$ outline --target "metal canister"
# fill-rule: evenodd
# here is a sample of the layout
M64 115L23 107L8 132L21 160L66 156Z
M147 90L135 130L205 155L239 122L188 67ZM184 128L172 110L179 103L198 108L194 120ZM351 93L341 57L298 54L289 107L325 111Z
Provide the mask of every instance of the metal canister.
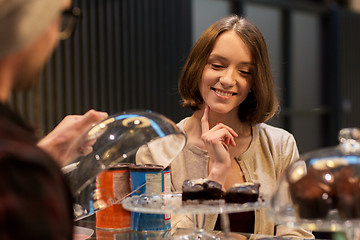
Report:
M168 166L165 170L163 166L157 165L146 164L144 165L135 165L130 167L130 178L132 194L130 195L152 194L171 193L171 188L170 169ZM171 214L151 214L135 212L131 212L131 230L136 231L167 231L171 229Z
M103 195L112 195L116 199L121 199L130 193L130 182L129 169L132 164L125 163L121 163L116 165L112 168L108 170L101 173L97 178L97 187ZM120 201L96 213L96 227L100 229L111 230L129 230L131 226L131 213L122 207L121 201Z

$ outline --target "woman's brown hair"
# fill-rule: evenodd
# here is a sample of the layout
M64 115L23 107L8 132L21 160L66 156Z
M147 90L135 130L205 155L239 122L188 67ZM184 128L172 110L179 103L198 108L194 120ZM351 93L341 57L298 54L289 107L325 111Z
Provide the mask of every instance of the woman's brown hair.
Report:
M179 92L182 98L184 107L188 107L195 111L198 110L203 103L203 99L200 93L199 86L203 70L207 63L216 41L221 34L231 30L236 32L241 38L250 50L254 66L254 70L252 74L253 82L253 86L246 99L239 105L239 116L240 120L252 123L258 123L267 121L277 112L279 105L275 91L273 78L271 70L267 47L263 36L257 27L246 19L233 15L217 21L213 24L203 33L195 44L190 53L183 68L178 85Z

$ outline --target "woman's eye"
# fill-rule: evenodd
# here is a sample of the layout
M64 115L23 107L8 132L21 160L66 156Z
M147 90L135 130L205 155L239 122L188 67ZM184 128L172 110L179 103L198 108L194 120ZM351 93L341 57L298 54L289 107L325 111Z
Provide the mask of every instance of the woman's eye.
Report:
M245 75L249 75L252 73L248 70L239 70L240 73Z
M211 64L212 68L217 69L223 68L223 66L219 64L215 64L213 63Z

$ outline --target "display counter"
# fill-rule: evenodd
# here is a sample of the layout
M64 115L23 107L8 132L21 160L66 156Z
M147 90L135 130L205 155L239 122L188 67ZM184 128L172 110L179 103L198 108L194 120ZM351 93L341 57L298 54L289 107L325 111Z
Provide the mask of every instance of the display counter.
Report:
M186 235L191 233L194 229L177 229L172 231L162 232L139 232L128 230L121 231L105 230L96 229L96 216L94 215L82 220L75 222L75 229L74 240L86 240L84 239L93 240L151 240L169 238L173 237L175 239L178 237ZM285 238L266 235L260 235L244 233L240 233L230 232L229 235L230 239L235 240L255 239L262 240L286 240L290 238ZM219 239L227 239L223 232L219 231L212 231L212 235L217 237ZM341 235L336 236L336 233L332 239L343 239ZM323 238L315 238L318 239L325 239Z

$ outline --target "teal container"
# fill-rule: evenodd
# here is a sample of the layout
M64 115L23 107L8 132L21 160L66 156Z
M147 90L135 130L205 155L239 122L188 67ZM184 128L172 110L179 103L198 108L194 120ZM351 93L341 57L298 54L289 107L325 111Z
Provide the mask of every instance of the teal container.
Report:
M159 165L135 165L130 167L130 176L131 188L132 192L131 196L145 194L156 194L169 193L171 192L170 173L170 168L163 169L163 167ZM167 231L171 229L171 214L151 214L135 212L131 212L131 230L136 231Z

